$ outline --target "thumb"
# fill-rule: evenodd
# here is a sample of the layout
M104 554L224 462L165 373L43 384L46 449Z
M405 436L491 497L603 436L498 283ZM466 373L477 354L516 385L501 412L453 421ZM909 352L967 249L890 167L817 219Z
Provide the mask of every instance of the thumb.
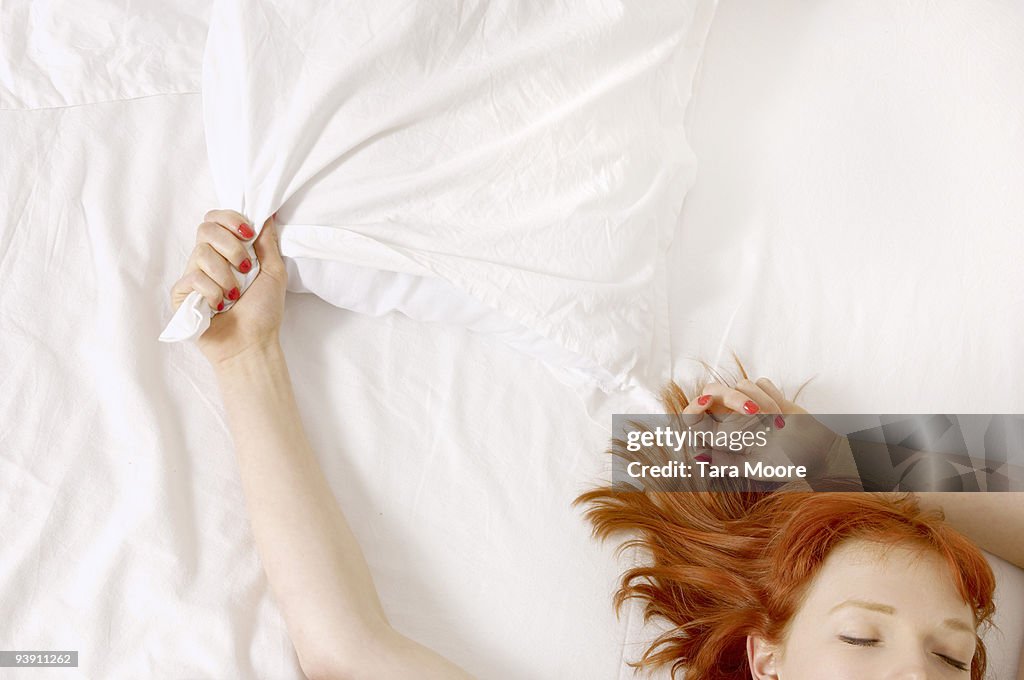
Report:
M272 271L284 271L285 267L280 253L279 238L275 214L268 219L253 244L256 255L260 262L261 268L268 268Z

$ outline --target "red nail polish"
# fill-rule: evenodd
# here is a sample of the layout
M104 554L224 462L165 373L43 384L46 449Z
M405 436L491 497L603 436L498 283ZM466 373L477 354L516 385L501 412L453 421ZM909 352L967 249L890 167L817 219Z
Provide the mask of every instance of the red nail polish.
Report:
M707 405L711 399L711 395L704 395L697 399L698 405L703 406Z
M695 461L700 462L711 463L712 459L710 455L703 453L695 456L694 459Z
M238 228L239 233L244 239L248 239L252 237L255 233L248 225L243 223Z
M233 301L239 299L240 293L237 287L236 287L231 289L231 290L228 294L228 298Z
M743 410L748 414L754 414L758 413L760 409L757 404L752 401L748 400L743 405Z
M223 301L221 301L218 306L217 309L218 312L220 312L224 310L224 306L225 306Z
M780 416L775 416L774 423L777 429L781 429L785 427L785 420Z
M251 262L247 257L239 266L239 270L243 273L248 273L251 268Z

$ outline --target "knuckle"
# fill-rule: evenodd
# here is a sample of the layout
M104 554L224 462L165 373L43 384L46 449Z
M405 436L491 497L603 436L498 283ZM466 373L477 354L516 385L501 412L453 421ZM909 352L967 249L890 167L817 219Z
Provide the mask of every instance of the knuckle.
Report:
M217 210L210 210L205 213L204 217L204 221L209 222L214 221L216 216Z
M205 261L212 251L212 246L206 240L196 244L194 252L197 261Z
M200 266L206 268L211 265L212 249L208 243L204 243L197 246L196 261Z

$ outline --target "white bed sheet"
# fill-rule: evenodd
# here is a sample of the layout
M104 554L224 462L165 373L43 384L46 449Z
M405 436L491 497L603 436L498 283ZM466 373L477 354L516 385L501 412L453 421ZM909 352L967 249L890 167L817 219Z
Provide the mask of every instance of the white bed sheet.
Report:
M689 138L699 163L698 177L686 200L672 251L672 342L677 374L693 374L688 356L726 362L733 348L760 371L773 371L790 389L817 375L804 395L811 410L859 413L1024 413L1024 360L1019 340L1024 332L1024 227L1024 1L1002 0L942 5L920 0L879 3L830 0L809 4L796 0L768 3L721 0L710 32L688 119Z
M187 259L200 215L217 202L207 168L198 80L205 6L136 2L117 8L96 0L76 13L68 4L4 5L4 31L23 30L27 40L5 42L0 133L6 144L0 178L3 194L0 240L0 518L1 648L74 649L81 653L79 669L4 670L5 678L299 678L300 669L253 549L227 428L208 367L193 345L169 348L154 340L169 315L166 293ZM367 555L386 609L397 627L485 678L602 676L619 672L622 634L609 605L617 568L609 546L595 545L570 500L601 478L606 431L592 422L573 395L536 362L501 345L453 328L348 314L308 296L291 295L283 336L312 443ZM118 46L144 60L120 63ZM95 69L115 65L106 78L92 79ZM145 55L165 57L162 70Z
M300 678L299 668L253 549L228 433L213 377L194 345L166 346L154 340L168 316L167 292L191 249L195 224L214 199L205 166L199 95L180 95L45 111L7 112L0 119L0 136L18 141L1 173L6 188L0 277L3 281L0 419L0 598L8 615L0 621L3 648L78 649L80 669L32 669L4 674L14 678ZM400 316L364 317L337 309L311 296L290 294L282 335L305 424L331 484L363 546L388 613L397 627L484 678L612 677L620 665L622 634L609 605L617 566L609 548L590 541L588 528L568 503L602 475L606 432L589 419L575 395L552 378L544 366L494 341L441 325L417 324Z
M0 137L8 141L0 174L3 197L0 230L0 553L0 647L81 650L79 671L35 669L5 674L14 678L300 678L299 667L253 550L228 434L212 377L194 346L165 347L153 340L169 315L165 295L191 249L194 225L215 200L206 166L199 95L178 95L0 115ZM809 16L723 1L725 16L713 29L692 121L694 148L703 164L676 243L674 346L679 377L693 375L687 355L716 359L727 345L792 388L813 373L821 376L805 394L811 408L873 410L1021 411L1020 362L1012 341L1024 324L1005 307L1020 303L1020 267L1007 267L1005 252L1019 246L1020 198L997 189L1020 184L1021 132L1000 108L1020 104L1002 93L978 112L964 102L951 116L976 135L958 148L961 165L922 165L922 156L902 158L887 175L878 130L894 120L878 112L856 144L793 110L814 90L822 107L843 93L788 50L844 19L833 2ZM576 397L540 365L502 345L453 328L348 314L306 295L290 295L283 334L305 423L331 483L365 550L386 608L398 628L487 678L631 678L622 662L648 635L631 615L620 625L609 600L621 568L608 547L594 543L569 500L602 476L607 431L587 418ZM1021 642L1022 572L994 561L1005 575L1000 582L1001 624L1007 639L993 651L993 679L1009 680ZM849 256L825 264L797 256L828 251L867 254L859 239L878 234L906 206L914 207L881 262ZM866 270L876 278L857 282L865 297L850 298L850 280L817 287L814 274ZM931 100L894 90L890 106L914 105L918 123ZM863 219L851 219L849 208L880 192L887 202ZM974 182L936 208L928 201L955 179ZM962 236L961 219L978 209L988 225ZM1006 133L987 140L978 122L993 116ZM952 267L966 292L944 281L939 266ZM908 263L893 255L923 249L930 259ZM817 150L830 144L844 161L836 165ZM1012 19L1011 4L984 5ZM1012 54L991 88L1014 69ZM782 294L780 267L793 267ZM932 287L908 287L916 274Z
M69 106L196 91L200 82L200 69L211 0L175 0L172 4L155 0L24 0L0 3L0 109L32 109Z
M14 165L4 165L3 184L14 189L5 208L0 275L9 284L2 299L1 508L0 598L11 615L0 623L0 638L9 646L80 649L79 672L37 669L9 673L14 678L218 677L299 678L299 668L256 559L220 403L200 398L215 386L203 360L190 345L164 351L148 334L165 319L158 303L190 246L186 229L152 240L158 223L190 224L213 197L203 169L192 160L201 150L197 95L1 116L2 133L19 139ZM416 324L400 316L373 318L342 312L311 296L290 295L283 334L307 427L333 486L367 553L387 610L399 628L456 659L481 676L498 678L629 677L621 663L623 638L630 657L650 635L632 615L618 625L608 605L618 566L607 548L594 544L567 501L601 475L606 432L581 414L577 400L542 365L492 340L442 326ZM1008 642L997 647L993 663L1009 670L1022 635L1018 617L1000 621ZM1024 601L1020 572L1003 564L1000 603ZM180 152L156 168L148 160L174 139ZM124 337L103 332L106 321L131 331ZM120 131L101 139L97 129ZM64 285L50 288L59 271ZM82 325L96 311L95 325Z

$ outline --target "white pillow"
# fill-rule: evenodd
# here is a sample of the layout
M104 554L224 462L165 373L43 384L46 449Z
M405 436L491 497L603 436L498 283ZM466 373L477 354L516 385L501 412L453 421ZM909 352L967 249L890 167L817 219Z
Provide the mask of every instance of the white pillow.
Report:
M214 5L204 65L204 104L211 165L222 207L239 209L257 226L277 210L283 254L290 259L291 290L312 292L339 306L374 315L398 310L416 319L453 323L497 336L547 362L561 379L610 393L644 385L659 387L668 376L669 357L665 254L696 166L682 127L692 81L714 7L714 0L647 0L640 2L527 3L508 0L451 3L447 0L316 3L281 0L221 0Z

